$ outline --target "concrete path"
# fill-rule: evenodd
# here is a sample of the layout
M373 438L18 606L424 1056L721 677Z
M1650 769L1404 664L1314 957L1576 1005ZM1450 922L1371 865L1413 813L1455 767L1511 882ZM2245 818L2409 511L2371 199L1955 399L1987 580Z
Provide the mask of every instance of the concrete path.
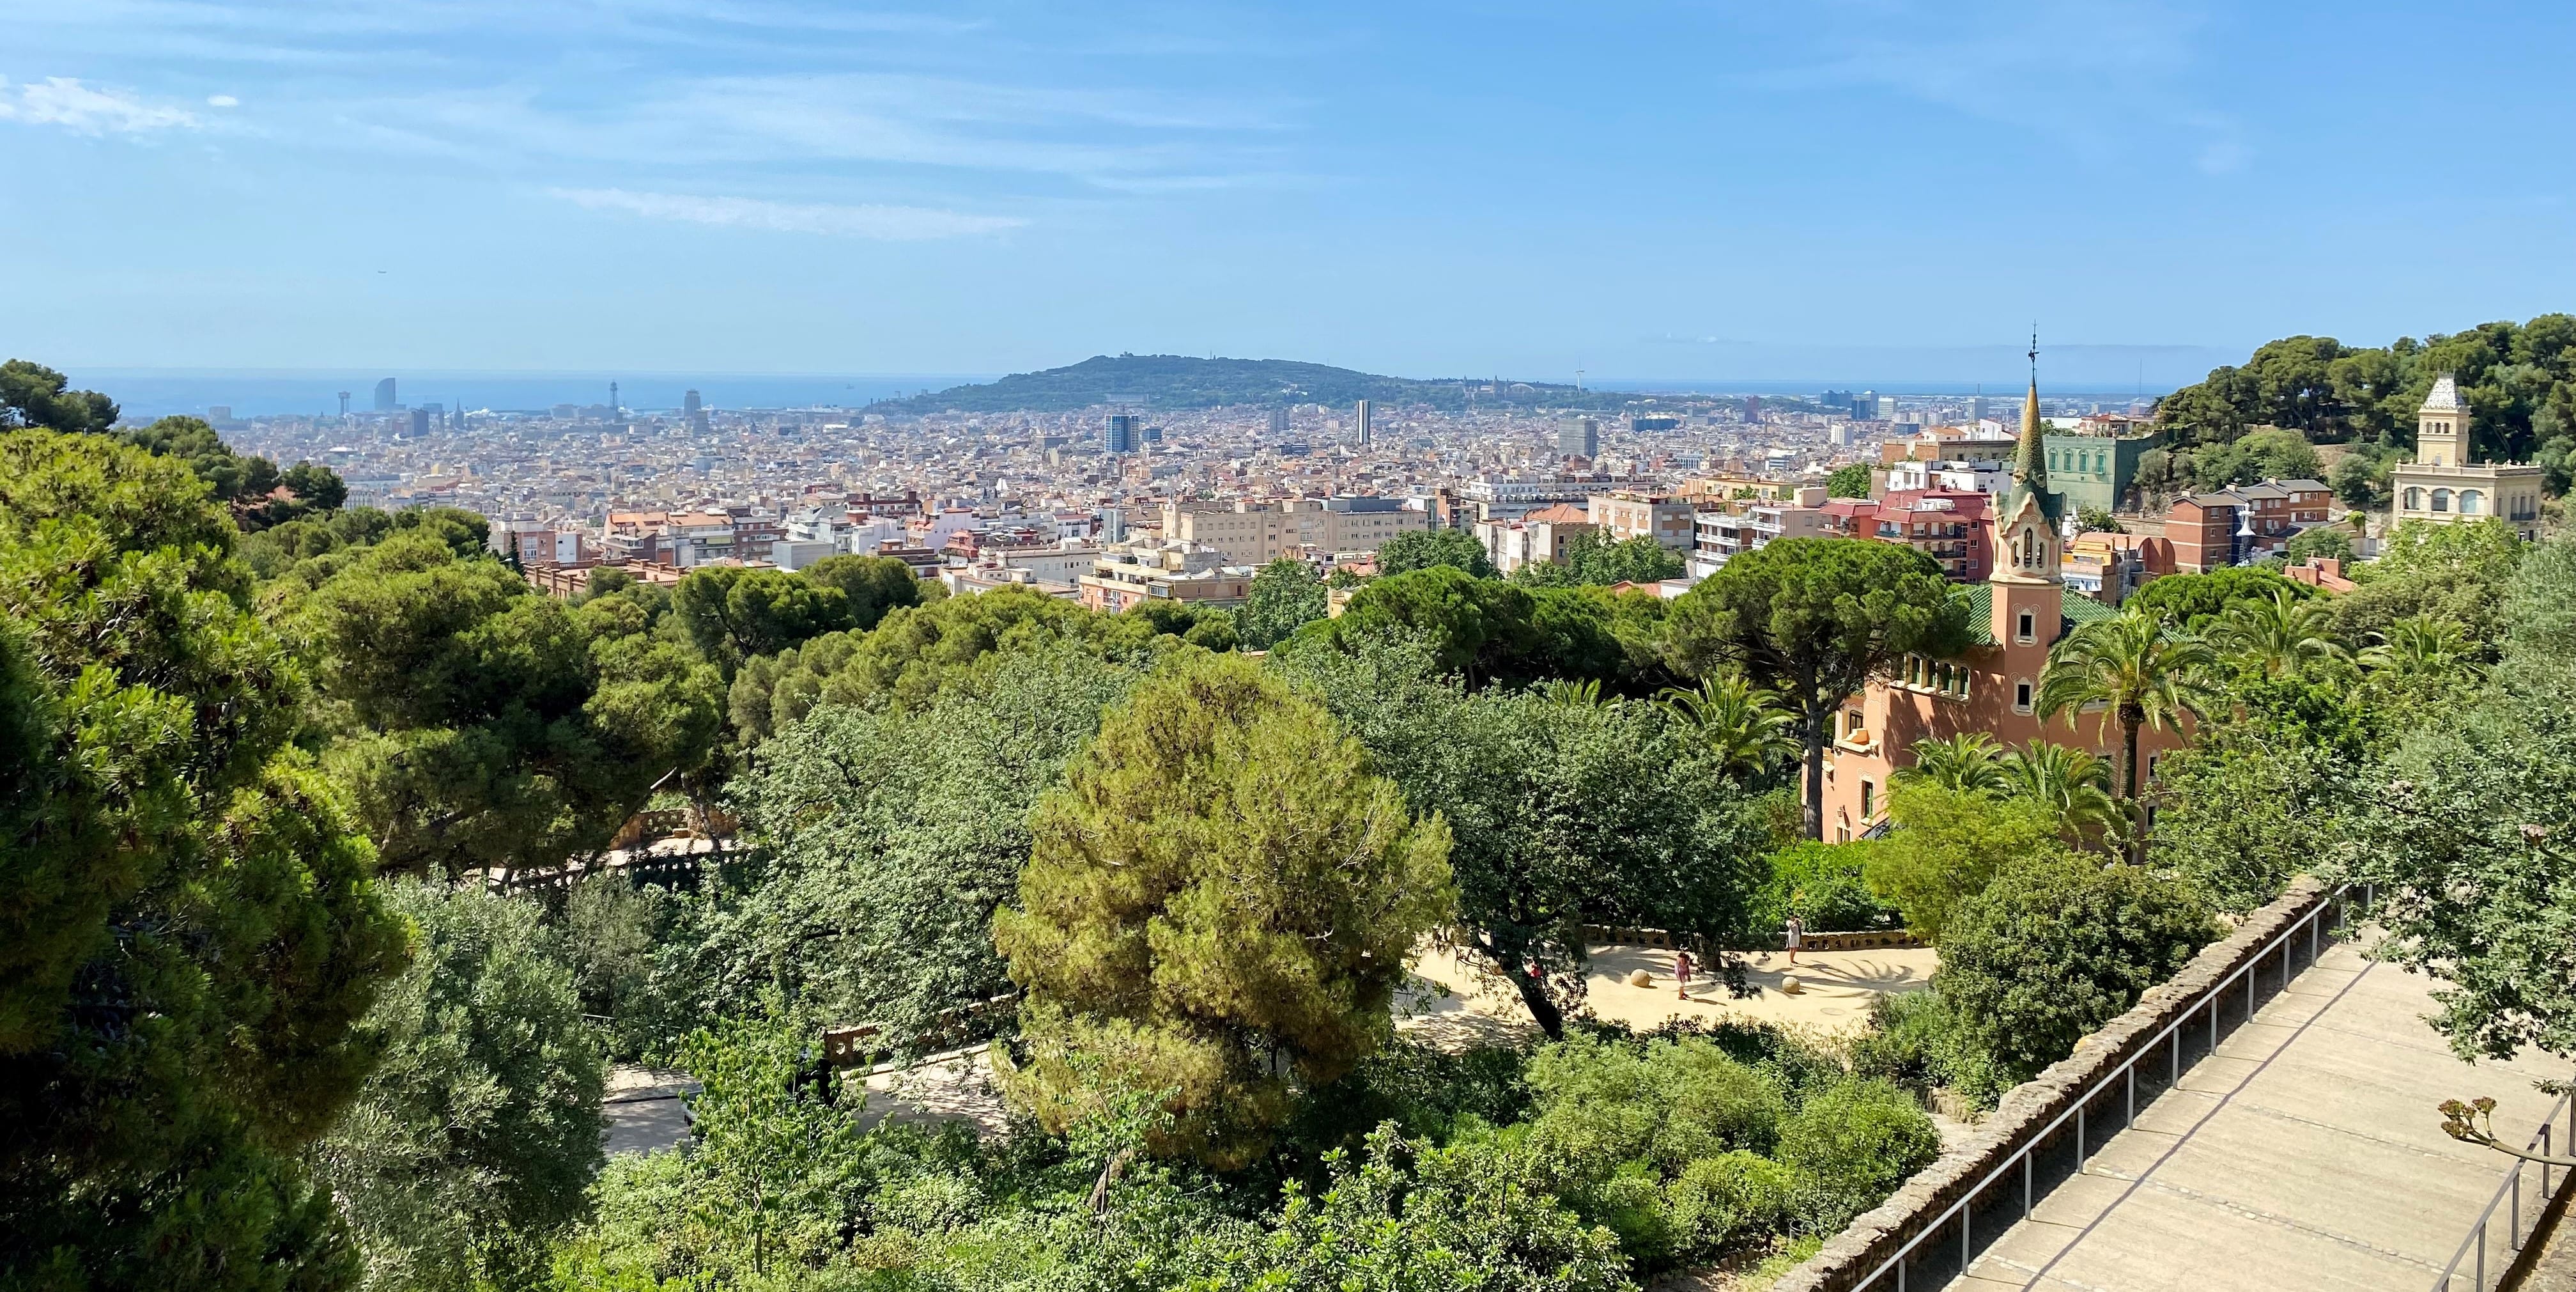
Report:
M2079 1292L2275 1292L2280 1289L2368 1289L2374 1292L2427 1292L2503 1179L2506 1157L2444 1137L2436 1107L2445 1098L2491 1095L2501 1104L2493 1121L2499 1136L2521 1142L2552 1102L2533 1088L2535 1078L2565 1074L2544 1061L2466 1066L2422 1020L2433 1010L2427 979L2366 960L2349 944L2330 951L2138 1115L2138 1125L2099 1143L2085 1172L2060 1183L1980 1254L1954 1290L2063 1289Z

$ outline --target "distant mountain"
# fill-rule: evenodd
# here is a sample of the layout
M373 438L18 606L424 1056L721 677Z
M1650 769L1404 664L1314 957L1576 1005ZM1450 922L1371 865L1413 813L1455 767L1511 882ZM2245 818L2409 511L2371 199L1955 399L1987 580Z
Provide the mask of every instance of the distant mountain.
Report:
M1234 405L1271 406L1298 403L1344 405L1366 398L1394 407L1419 403L1446 410L1466 408L1471 385L1478 405L1507 403L1523 407L1579 407L1600 403L1602 396L1566 385L1503 381L1500 391L1487 391L1494 379L1421 380L1375 375L1318 364L1279 360L1211 359L1169 355L1097 356L1067 367L1007 376L991 383L964 385L914 397L881 401L868 407L880 413L991 412L1068 412L1111 403L1133 403L1142 411L1207 408Z

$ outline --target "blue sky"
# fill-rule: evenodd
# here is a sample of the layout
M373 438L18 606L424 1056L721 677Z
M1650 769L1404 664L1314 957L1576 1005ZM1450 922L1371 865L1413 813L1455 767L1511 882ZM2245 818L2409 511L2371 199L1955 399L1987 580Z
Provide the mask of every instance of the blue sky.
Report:
M1733 378L2006 379L2034 318L2068 381L2172 383L2270 336L2310 330L2362 343L2576 306L2576 5L2528 3L1954 3L950 4L912 8L757 0L249 3L225 0L0 0L0 259L15 302L0 314L0 351L75 366L998 373L1124 350L1305 358L1389 372Z

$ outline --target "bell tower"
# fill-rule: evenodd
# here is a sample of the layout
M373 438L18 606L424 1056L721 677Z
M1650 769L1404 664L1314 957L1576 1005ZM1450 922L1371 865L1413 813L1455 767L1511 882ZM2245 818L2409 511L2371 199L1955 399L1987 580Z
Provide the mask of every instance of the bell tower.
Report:
M2416 460L2418 465L2444 467L2470 466L2470 409L2459 395L2453 374L2445 373L2440 376L2418 414L2418 441Z

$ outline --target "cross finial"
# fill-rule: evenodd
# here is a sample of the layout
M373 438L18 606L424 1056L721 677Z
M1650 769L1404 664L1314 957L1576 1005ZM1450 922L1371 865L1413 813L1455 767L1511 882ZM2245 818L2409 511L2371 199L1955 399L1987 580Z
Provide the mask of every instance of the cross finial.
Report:
M2034 322L2028 354L2028 358L2030 362L2033 380L2035 381L2035 370L2037 350L2037 334L2036 323Z

